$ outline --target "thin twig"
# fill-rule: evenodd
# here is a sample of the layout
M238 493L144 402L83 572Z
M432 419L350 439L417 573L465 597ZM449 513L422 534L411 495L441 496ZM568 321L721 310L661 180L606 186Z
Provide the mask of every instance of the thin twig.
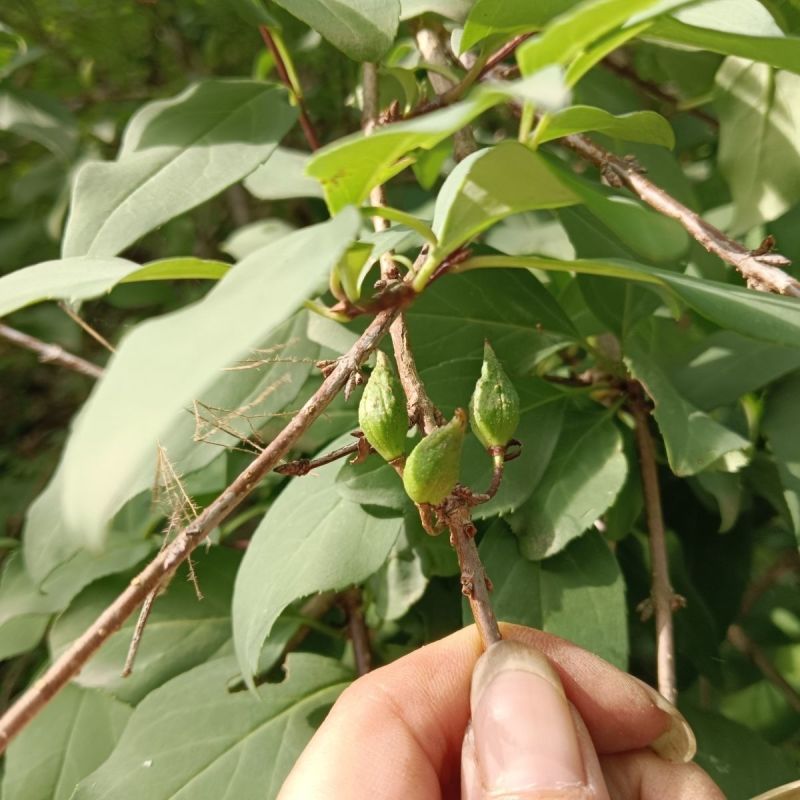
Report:
M0 324L0 336L17 345L32 351L38 355L41 362L58 365L87 376L98 379L102 376L104 372L102 368L80 357L70 353L59 345L48 343L1 323Z
M320 143L307 112L304 99L293 82L285 64L280 50L269 29L266 25L260 25L259 29L262 39L274 58L276 69L280 79L294 95L299 108L299 120L308 145L312 151L319 149Z
M521 44L533 35L532 33L527 33L516 36L492 54L486 61L479 73L479 78L483 78L510 55L515 52L519 45Z
M115 353L115 349L108 340L78 314L65 302L61 301L58 306L66 313L68 317L86 332L90 336L102 346L111 353Z
M347 353L325 379L320 387L275 438L219 496L132 580L130 584L16 702L0 719L0 751L4 750L7 745L79 671L99 647L112 635L155 588L162 584L206 537L216 527L234 511L320 415L344 387L350 377L374 350L399 312L398 308L390 308L379 313Z
M456 552L461 572L461 580L462 592L468 599L483 645L487 648L502 638L497 620L492 607L490 596L491 584L479 555L474 539L475 527L471 520L469 507L461 503L455 503L445 508L445 516L450 533L450 540Z
M356 442L344 446L324 455L314 459L302 458L279 465L273 471L282 475L301 476L306 475L315 468L326 465L352 454L361 454L366 450L367 454L371 449L364 439L360 438Z
M635 432L638 449L649 535L652 579L651 600L655 618L656 636L658 689L667 700L674 703L676 698L675 656L673 622L673 609L675 601L675 594L670 583L664 524L654 445L649 426L649 411L640 387L635 386L630 405L635 421Z
M729 627L727 634L727 639L736 649L749 658L765 677L767 681L774 685L781 693L788 704L796 713L800 713L800 694L786 680L761 649L746 633L739 625L734 624Z
M800 555L795 548L782 552L775 561L760 575L752 582L743 595L740 612L743 617L749 615L756 603L763 594L779 582L786 575L800 573Z
M680 98L655 82L644 79L628 64L624 63L614 56L608 56L601 62L602 66L617 75L629 81L646 94L655 99L670 105L678 110L682 110ZM719 122L715 117L698 107L685 108L685 111L703 121L716 131L719 127Z
M159 589L155 588L145 599L137 619L122 672L122 677L129 677L132 673L136 657L138 653L143 633L152 611Z
M660 213L679 222L695 240L707 250L737 269L751 288L800 298L800 283L781 268L791 265L790 261L782 256L773 253L757 254L719 230L644 176L636 164L614 154L596 143L587 136L577 134L564 137L558 141L598 167L606 177L611 176Z
M369 634L362 610L362 599L360 590L354 587L342 593L341 598L347 617L349 636L352 642L357 673L360 677L366 674L371 670L372 656L369 639Z

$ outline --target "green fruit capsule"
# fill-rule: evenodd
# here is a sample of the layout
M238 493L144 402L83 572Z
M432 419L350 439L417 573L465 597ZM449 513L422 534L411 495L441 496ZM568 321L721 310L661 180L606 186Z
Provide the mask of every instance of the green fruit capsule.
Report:
M490 345L486 341L481 374L470 401L470 424L475 435L487 449L494 447L504 447L512 438L518 426L520 415L520 405L518 393L500 363Z
M387 461L391 461L403 455L408 431L408 421L405 396L400 384L385 353L378 351L376 364L364 389L359 406L359 425L370 445Z
M407 460L404 471L403 480L405 489L408 495L415 503L437 505L447 497L458 482L459 477L461 456L467 423L467 414L461 409L456 409L454 417L450 422L423 438L412 451Z

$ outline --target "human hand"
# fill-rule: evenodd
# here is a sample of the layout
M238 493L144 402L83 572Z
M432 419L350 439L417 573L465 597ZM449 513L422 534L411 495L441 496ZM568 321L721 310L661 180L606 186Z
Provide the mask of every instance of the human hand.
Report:
M344 692L300 758L279 794L279 800L457 800L502 800L610 800L725 800L722 793L698 766L688 763L694 753L694 735L679 713L648 686L565 640L526 627L503 625L504 642L491 648L477 664L481 645L474 627L465 629L364 676Z

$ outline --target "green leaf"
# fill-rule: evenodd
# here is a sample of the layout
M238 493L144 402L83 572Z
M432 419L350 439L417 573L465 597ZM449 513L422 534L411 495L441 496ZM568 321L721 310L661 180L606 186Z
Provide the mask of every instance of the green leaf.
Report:
M5 558L0 585L0 659L4 660L25 652L37 645L44 635L52 614L62 609L66 604L61 598L45 594L39 591L26 572L20 552L14 553Z
M534 4L524 0L509 0L499 3L494 0L475 0L465 23L460 48L462 53L470 49L483 40L491 37L496 38L500 33L509 36L539 29L552 19L575 5L579 0L540 0Z
M494 147L478 151L465 158L450 174L438 194L432 228L440 241L431 251L432 262L439 262L457 248L505 217L524 211L561 207L579 202L579 197L564 185L550 168L548 162L526 147L516 142L505 142Z
M266 684L258 689L259 703L249 692L228 692L227 684L237 673L234 659L217 659L184 673L150 694L136 709L119 742L108 760L80 784L72 800L182 800L234 796L242 800L274 800L287 774L329 707L349 683L353 676L337 662L315 655L299 653L287 657L287 677L281 684Z
M535 256L500 256L491 255L471 258L455 267L454 272L491 267L512 267L574 272L628 280L667 288L700 314L724 328L728 328L755 339L789 347L800 347L800 317L797 313L797 302L790 298L755 292L735 286L701 279L621 260L558 260Z
M175 676L209 659L231 636L230 601L240 556L233 551L218 547L193 558L193 566L203 598L198 600L195 588L182 570L154 604L143 635L132 675L123 678L121 672L132 637L137 615L131 616L121 628L110 636L100 652L81 670L76 682L83 687L103 690L134 706L151 691ZM49 635L50 650L54 659L60 656L91 624L125 587L129 581L119 578L109 578L93 584L83 591L58 618Z
M361 205L373 187L385 182L408 166L413 160L408 154L418 148L429 150L467 124L486 109L498 102L501 94L480 91L467 100L411 120L381 127L368 137L358 133L343 138L317 151L307 165L307 173L322 183L328 205L332 213L337 213L348 204Z
M770 745L749 729L712 712L681 706L682 711L696 735L698 746L696 761L716 782L728 800L748 800L754 796L784 783L797 780L797 766L786 752Z
M12 272L0 278L0 316L4 316L32 304L52 300L62 300L72 304L104 295L119 283L159 280L186 279L218 279L228 271L230 265L223 262L190 257L162 259L143 266L121 258L72 257L44 262Z
M82 689L68 684L60 692L10 745L6 757L6 766L2 784L2 796L7 800L70 800L78 782L102 764L114 748L131 714L130 708L101 692Z
M797 400L800 389L800 373L795 373L783 381L769 393L763 419L763 431L767 437L777 465L783 491L783 495L789 510L796 536L800 543L800 420L797 413Z
M513 378L516 373L529 374L536 361L540 350L556 342L572 342L578 337L571 321L550 292L531 274L508 270L501 272L478 272L446 278L435 282L417 299L407 312L408 325L418 368L423 371L463 357L481 360L485 339L489 340L496 353ZM479 364L466 382L466 392L454 406L465 406L480 372Z
M140 270L141 265L119 258L109 258L105 259L77 257L47 261L9 273L0 278L0 317L32 304L49 300L63 300L73 303L99 296L111 290L118 282Z
M670 370L670 376L676 387L690 402L706 411L735 402L746 393L756 390L795 369L800 369L800 349L776 346L745 337L731 331L716 331L680 353L680 362Z
M204 279L217 280L223 277L230 269L232 265L228 263L216 260L187 256L183 257L171 257L148 262L135 272L122 279L122 283L145 281L170 280L200 280Z
M248 420L236 411L254 386L265 378L253 369L222 373L243 360L259 361L258 352L305 298L319 288L352 239L360 220L353 210L331 221L288 235L252 254L227 274L199 303L174 313L142 323L124 339L75 424L62 461L63 478L62 499L65 526L84 546L100 547L108 521L127 498L153 484L159 441L182 474L209 462L214 445L193 446L193 437L206 428L206 440L215 429L208 422L196 432L192 401L203 401L206 407L194 407L204 420L221 413L225 425L243 425L242 433L250 431ZM266 365L280 368L268 375L265 387L278 380L265 411L277 410L294 397L310 365L291 362L292 348L303 350L303 340L281 338L280 354L286 363L267 357ZM235 437L214 434L213 439L229 444ZM198 453L199 463L185 460L192 451ZM235 375L246 383L246 391L236 384Z
M267 219L250 223L236 230L220 245L220 249L229 254L238 260L242 260L255 251L269 244L293 231L294 227L290 224L279 219Z
M719 166L729 184L735 205L735 215L730 227L734 233L741 233L762 222L774 220L794 205L800 197L800 155L795 144L800 136L800 76L786 72L775 72L771 67L736 58L728 58L717 73L716 105L720 122ZM800 38L795 46L800 53Z
M497 617L504 621L533 627L568 639L623 669L627 669L628 645L624 580L613 554L599 533L590 532L573 541L559 554L541 561L530 561L520 553L517 540L504 521L498 519L486 531L480 544L479 551L488 574L494 583L492 602Z
M402 527L402 518L383 518L372 515L357 504L341 498L336 483L336 468L322 468L315 476L293 479L270 508L251 539L237 577L233 600L233 622L236 653L246 682L252 681L262 646L280 612L293 601L319 591L338 589L364 580L384 563ZM346 436L326 447L325 452L352 441L352 437Z
M76 121L70 112L50 96L32 91L16 89L6 83L0 89L0 131L5 131L37 142L50 150L53 154L62 159L69 159L74 153L77 142L77 130Z
M664 440L671 470L677 475L683 476L696 474L727 454L739 454L751 448L750 441L722 425L707 414L698 409L680 395L658 363L657 358L641 337L627 337L624 344L626 361L633 376L642 383L655 405L654 414Z
M375 613L383 620L388 621L398 620L406 614L409 610L423 595L428 583L423 567L423 561L419 553L410 545L405 527L382 567L366 583L373 600Z
M659 0L592 0L579 4L559 16L550 23L541 35L524 43L515 52L523 75L529 75L552 63L566 64L596 40L634 18L639 22L648 16L636 13L656 5L656 13L664 13L664 3ZM681 0L666 3L671 6L682 4Z
M194 85L173 99L153 102L137 112L127 127L117 162L87 163L79 172L73 189L71 210L64 235L63 256L114 256L161 224L207 200L253 171L268 158L295 120L298 112L289 105L287 92L282 88L255 81L233 80L210 80Z
M277 146L267 162L243 179L245 188L256 197L263 200L274 200L301 197L323 197L322 190L318 182L306 176L305 171L310 158L308 153Z
M351 502L387 508L401 509L409 503L400 476L379 457L372 456L360 464L345 463L336 475L336 488L342 498Z
M573 134L589 131L596 131L617 139L655 144L670 148L674 148L675 138L669 122L659 114L651 111L639 111L616 116L602 109L583 105L576 105L546 116L536 130L536 142L541 143Z
M251 26L266 25L273 28L280 28L277 20L271 15L267 11L262 0L226 0L246 23Z
M355 61L378 61L390 48L397 32L400 14L400 0L275 0L279 5L317 31L332 44Z
M783 35L767 11L755 0L707 0L701 3L678 12L674 15L661 17L646 33L649 37L668 42L767 63L777 68L800 72L800 37Z
M576 175L566 168L551 161L561 181L577 195L587 210L616 236L635 254L655 263L672 263L686 254L690 240L688 234L679 223L656 212L637 199Z
M526 502L510 519L511 526L519 538L521 551L527 558L539 560L559 552L571 541L588 529L613 503L624 483L628 468L622 445L622 437L608 412L600 413L584 412L567 417L545 475Z

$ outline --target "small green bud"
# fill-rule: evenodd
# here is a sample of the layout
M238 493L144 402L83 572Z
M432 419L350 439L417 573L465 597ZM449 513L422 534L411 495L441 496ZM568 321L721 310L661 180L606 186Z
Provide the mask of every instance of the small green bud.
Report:
M486 342L481 373L470 401L470 424L475 435L486 448L506 446L512 438L518 426L520 415L520 406L518 393L500 363L490 345Z
M461 456L467 422L467 414L461 409L456 409L454 417L450 422L434 431L421 440L412 451L407 460L404 471L403 480L405 489L409 497L417 504L426 503L436 505L442 502L457 484L459 477Z
M387 461L391 461L403 455L408 431L408 419L404 392L385 353L378 351L376 364L363 391L359 406L359 425L370 445Z

